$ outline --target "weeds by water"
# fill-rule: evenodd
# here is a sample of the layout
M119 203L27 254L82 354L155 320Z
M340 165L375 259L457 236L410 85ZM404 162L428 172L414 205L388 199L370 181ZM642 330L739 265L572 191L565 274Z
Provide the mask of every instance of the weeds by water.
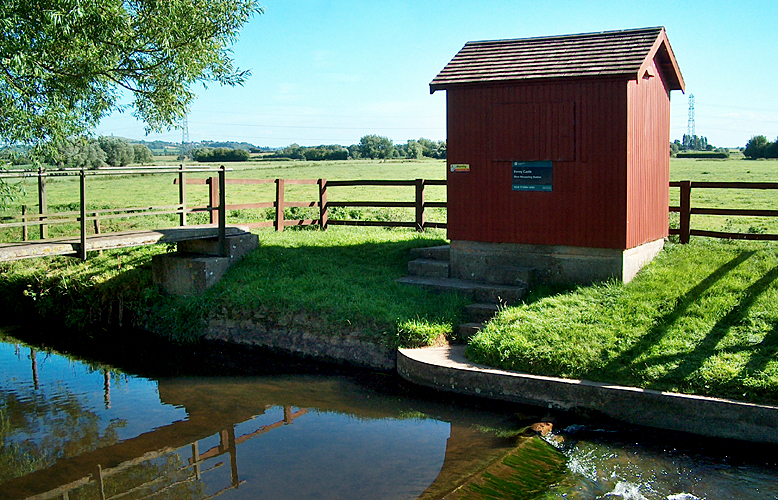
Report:
M281 321L285 318L309 320L311 329L334 335L347 332L372 341L394 346L421 346L451 335L466 302L459 296L431 292L398 284L393 280L406 274L410 247L442 244L441 232L432 231L422 234L409 230L392 230L369 228L332 228L326 232L316 230L260 231L260 247L227 273L220 283L201 296L182 298L163 295L153 284L150 258L167 250L160 246L108 252L92 256L87 262L61 257L0 264L0 296L10 305L7 317L39 315L61 319L63 325L75 329L130 319L166 334L176 343L190 343L199 339L209 317L221 314L255 314Z

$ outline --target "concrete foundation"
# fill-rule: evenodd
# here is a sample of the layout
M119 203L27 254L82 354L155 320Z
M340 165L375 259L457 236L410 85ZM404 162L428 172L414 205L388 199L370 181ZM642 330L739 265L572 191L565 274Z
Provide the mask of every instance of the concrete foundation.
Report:
M201 294L207 289L219 282L226 271L246 254L258 246L258 236L247 232L227 237L229 255L225 256L219 256L219 244L217 238L183 241L178 243L178 251L174 253L155 256L152 260L153 281L167 293L180 296Z
M497 268L503 273L515 269L517 273L528 268L534 269L531 281L539 283L572 283L584 285L613 278L626 282L631 281L640 269L654 258L663 248L664 240L660 239L628 250L503 243L493 243L466 241L451 241L450 254L451 278L479 281L489 281Z

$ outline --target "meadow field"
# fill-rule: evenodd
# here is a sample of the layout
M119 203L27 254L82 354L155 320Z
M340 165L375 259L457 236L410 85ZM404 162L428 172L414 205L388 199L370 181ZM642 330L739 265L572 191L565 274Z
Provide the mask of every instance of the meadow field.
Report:
M292 179L373 180L446 179L446 160L398 160L300 161L253 161L227 164L229 179ZM178 204L178 186L174 185L176 174L109 177L88 177L86 190L88 210L122 207L165 206ZM751 161L740 158L717 160L672 158L670 164L670 181L778 182L778 161L770 160ZM778 190L692 189L692 207L778 209ZM692 228L733 232L778 234L778 218L692 215ZM330 187L327 198L331 201L414 201L414 187L363 186L359 187ZM79 198L78 178L74 177L53 178L47 180L48 212L77 211ZM331 219L388 220L413 220L413 208L335 208L329 214ZM101 223L102 231L117 231L137 228L174 226L179 222L176 214L150 217L133 217L106 220ZM272 184L259 185L229 185L227 189L227 204L265 202L274 200L276 187ZM37 179L24 179L20 184L24 194L0 216L21 215L21 206L26 204L31 213L37 212ZM273 209L228 211L228 223L246 223L273 219ZM286 188L286 201L315 201L319 198L316 185L293 185ZM188 207L208 205L208 188L203 185L188 185L187 189ZM316 209L286 208L287 219L318 218ZM425 191L426 201L445 201L446 194L444 186L428 186ZM21 239L21 229L0 230L0 237L4 242ZM50 236L72 233L77 228L73 225L51 226ZM445 209L428 209L427 220L445 222ZM191 224L208 222L206 213L189 214ZM679 188L669 188L670 205L679 205ZM157 157L158 165L175 166L178 161L172 157ZM678 227L678 215L670 213L669 227ZM204 177L212 174L199 173L188 177ZM31 238L37 233L36 228L30 228Z

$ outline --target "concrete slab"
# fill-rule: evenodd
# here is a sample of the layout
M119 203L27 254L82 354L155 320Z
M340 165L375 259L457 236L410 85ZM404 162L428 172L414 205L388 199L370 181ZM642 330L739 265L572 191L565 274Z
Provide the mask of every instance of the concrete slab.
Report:
M526 291L526 286L521 286L503 285L449 278L438 278L415 276L406 276L396 280L398 283L419 286L439 291L457 293L467 296L477 301L510 304L520 301Z
M752 404L730 400L663 392L589 381L537 376L483 366L468 361L464 356L465 346L397 350L397 368L399 375L411 382L445 391L566 410L591 410L628 423L719 438L728 438L754 442L778 443L778 407Z

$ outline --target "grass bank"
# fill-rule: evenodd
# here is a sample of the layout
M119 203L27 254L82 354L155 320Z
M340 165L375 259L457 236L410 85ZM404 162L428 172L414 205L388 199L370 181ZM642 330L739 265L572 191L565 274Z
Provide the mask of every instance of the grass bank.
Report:
M230 270L220 283L199 297L179 298L164 296L152 285L151 256L167 251L163 246L109 252L94 256L84 263L68 258L37 259L0 264L0 299L11 305L7 317L37 314L60 320L64 326L80 329L116 322L131 310L130 321L166 334L171 341L182 344L197 341L208 318L234 311L260 311L262 315L276 319L307 314L314 318L317 331L332 335L347 334L384 345L409 347L429 344L451 336L465 302L459 296L433 293L397 284L393 280L406 274L409 251L414 247L442 244L442 233L433 231L420 234L410 230L392 230L368 228L332 228L326 232L316 230L260 231L260 248Z
M586 379L660 390L731 398L778 405L778 245L771 243L749 243L699 239L688 245L671 244L628 285L612 282L546 296L538 293L525 304L505 309L470 342L468 354L473 361L533 374Z

